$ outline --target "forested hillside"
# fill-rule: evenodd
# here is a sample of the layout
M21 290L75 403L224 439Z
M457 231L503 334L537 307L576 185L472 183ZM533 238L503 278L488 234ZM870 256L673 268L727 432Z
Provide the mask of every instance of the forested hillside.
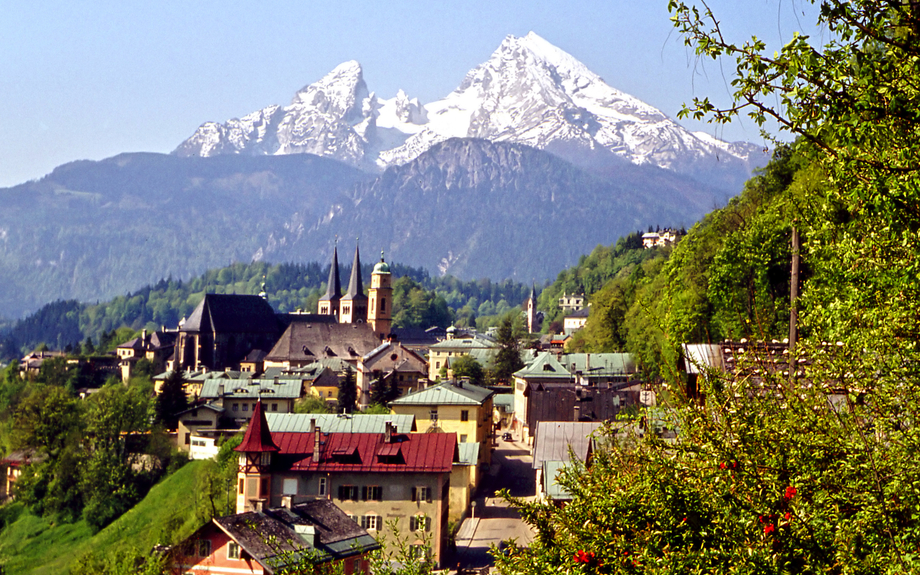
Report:
M209 271L189 281L166 279L106 302L90 304L70 300L50 303L29 316L0 331L0 359L14 359L41 344L59 350L71 348L89 339L96 344L118 344L112 334L120 328L131 328L126 334L143 329L152 331L165 326L173 330L183 317L188 317L206 293L259 294L264 290L271 306L280 313L302 310L315 313L318 299L324 293L329 266L316 263L302 264L273 264L258 262L249 264L239 263ZM426 270L392 263L391 268L394 278L394 326L399 327L446 327L452 324L487 327L496 323L498 318L520 304L529 294L530 287L507 280L495 283L490 280L462 281L450 276L432 278ZM362 276L369 279L373 264L364 264ZM340 272L347 282L351 267L342 267Z

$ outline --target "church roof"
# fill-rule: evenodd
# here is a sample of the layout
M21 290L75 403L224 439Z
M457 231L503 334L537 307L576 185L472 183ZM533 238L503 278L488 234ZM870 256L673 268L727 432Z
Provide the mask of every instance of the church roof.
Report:
M324 296L321 297L319 301L338 301L341 297L341 285L339 273L339 268L337 254L337 246L334 246L332 262L330 268L329 275L327 281L327 290Z
M346 294L342 298L342 300L366 300L368 299L364 292L363 282L361 272L360 256L358 247L356 246L348 290Z
M271 306L261 297L254 295L220 294L205 294L205 296L186 321L181 329L185 332L197 332L208 331L228 333L278 333L279 323Z
M357 360L376 348L380 344L380 340L368 324L311 323L304 322L294 322L287 329L265 359L271 361L314 361L326 358L337 357L346 360Z
M242 442L235 450L239 452L259 453L266 452L275 452L279 451L278 446L273 442L270 429L267 423L261 400L255 404L252 417Z

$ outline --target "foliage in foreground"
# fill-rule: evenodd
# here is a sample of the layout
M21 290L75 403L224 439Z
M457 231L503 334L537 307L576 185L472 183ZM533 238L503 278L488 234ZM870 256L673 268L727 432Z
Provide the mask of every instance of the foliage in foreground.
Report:
M782 178L783 210L759 214L761 228L747 228L740 257L710 260L728 274L707 275L727 288L747 270L763 273L770 269L769 242L781 247L793 225L802 232L802 256L806 271L800 299L803 339L789 355L760 355L752 344L733 374L710 372L700 385L706 401L699 404L676 397L685 383L674 372L673 351L704 317L712 328L730 333L751 321L750 332L770 334L781 325L780 291L768 275L746 277L747 294L730 289L709 290L706 298L685 301L672 297L699 264L673 255L658 290L672 296L649 298L645 306L650 346L659 348L657 370L669 382L673 403L667 416L679 430L680 443L668 444L652 434L596 453L589 469L574 469L561 480L575 497L566 507L516 502L540 534L530 549L514 548L496 558L502 573L912 573L920 570L920 469L917 465L920 382L920 287L917 276L920 241L919 115L911 104L920 94L920 16L915 3L896 0L820 0L820 24L832 33L823 47L798 34L776 54L766 54L761 40L733 44L709 10L670 1L674 23L701 58L735 60L735 106L719 111L707 100L698 100L687 113L722 121L747 112L759 121L771 116L800 139L794 147L800 161L793 178ZM733 313L712 314L712 302ZM744 310L760 310L740 323ZM684 242L700 240L692 230Z

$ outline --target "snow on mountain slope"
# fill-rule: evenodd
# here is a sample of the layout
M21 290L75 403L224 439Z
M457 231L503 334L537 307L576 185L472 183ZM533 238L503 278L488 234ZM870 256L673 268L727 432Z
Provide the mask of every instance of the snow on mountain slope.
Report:
M578 60L532 32L522 38L508 36L486 62L471 70L459 87L443 99L423 106L400 90L392 100L377 99L365 86L360 65L355 61L343 63L319 81L300 90L288 107L271 106L225 124L205 123L174 152L180 155L311 153L337 159L359 167L380 169L406 163L435 145L453 137L476 138L529 145L574 159L585 151L604 152L636 164L649 164L699 177L708 170L730 170L745 178L751 169L751 154L761 149L746 143L727 144L708 135L689 132L655 108L610 86Z

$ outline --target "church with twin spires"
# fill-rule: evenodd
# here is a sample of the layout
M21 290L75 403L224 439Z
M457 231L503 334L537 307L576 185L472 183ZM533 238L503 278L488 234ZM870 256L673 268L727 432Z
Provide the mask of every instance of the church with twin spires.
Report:
M376 335L382 339L390 335L392 320L392 284L389 266L384 260L382 251L380 261L374 266L371 277L371 285L367 295L364 294L359 248L356 246L349 284L346 293L342 296L337 250L337 244L334 248L329 274L326 293L319 299L317 313L326 316L335 316L337 323L350 324L368 323Z

